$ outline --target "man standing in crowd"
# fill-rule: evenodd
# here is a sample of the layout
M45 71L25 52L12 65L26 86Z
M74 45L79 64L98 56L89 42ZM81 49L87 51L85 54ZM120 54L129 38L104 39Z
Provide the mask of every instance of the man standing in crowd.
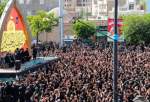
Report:
M32 50L33 60L35 60L37 56L37 48L34 44Z

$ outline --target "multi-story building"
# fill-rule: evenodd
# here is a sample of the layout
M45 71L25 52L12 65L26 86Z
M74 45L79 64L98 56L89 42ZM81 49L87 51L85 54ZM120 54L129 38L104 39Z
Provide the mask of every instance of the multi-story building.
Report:
M68 11L69 13L72 12L70 13L75 13L76 16L81 16L88 17L86 16L91 15L92 9L92 0L64 0L64 9Z
M109 14L108 15L109 11L112 11L114 7L114 0L92 0L92 14L93 18L92 16L93 19L102 20L106 20L107 19ZM122 7L125 3L126 5L126 0L119 0L119 7Z
M73 11L74 13L76 6L76 1L74 0L64 0L64 9L69 11Z
M38 10L42 10L49 11L53 8L56 8L54 7L58 6L59 2L58 4L58 0L17 0L19 4L20 4L22 9L23 9L23 13L26 15L34 15Z
M138 0L125 0L125 1L124 5L122 2L123 5L119 5L118 11L120 12L118 12L119 16L123 15L134 14L144 14L145 12L145 11L142 7L141 9L140 1ZM114 15L114 7L112 7L112 10L108 12L108 15L109 17L113 17Z
M75 0L77 1L76 6L76 12L79 12L77 13L82 14L86 16L90 15L92 11L92 0Z
M106 19L107 19L108 11L108 4L107 0L92 0L92 16L96 19L102 20L103 18L103 20Z

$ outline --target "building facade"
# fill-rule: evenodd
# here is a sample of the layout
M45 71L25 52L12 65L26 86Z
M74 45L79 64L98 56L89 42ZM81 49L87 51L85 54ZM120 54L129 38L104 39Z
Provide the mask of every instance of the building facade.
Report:
M51 9L57 7L59 3L58 4L58 0L17 0L17 1L21 6L22 10L23 8L23 13L26 15L32 15L36 14L37 11L40 10L50 11Z
M76 17L77 16L81 16L85 18L87 18L88 14L90 17L92 10L92 0L64 0L64 9L71 13L74 13Z
M92 16L96 19L102 20L107 19L108 11L108 4L107 0L92 0Z
M76 1L74 0L64 0L64 9L69 11L73 11L74 13L76 6Z
M145 10L142 8L139 0L127 0L123 3L125 4L122 3L124 2L120 3L118 10L118 14L119 16L133 14L140 14L140 15L145 13ZM113 16L114 18L114 8L113 6L111 11L108 11L108 16L112 18Z

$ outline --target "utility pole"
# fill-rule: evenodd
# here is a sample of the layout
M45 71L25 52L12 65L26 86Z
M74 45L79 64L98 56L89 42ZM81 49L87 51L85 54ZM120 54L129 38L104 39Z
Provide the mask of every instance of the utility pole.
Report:
M84 1L82 0L82 18L84 18L84 12L85 14L84 7Z
M60 47L63 47L64 39L64 17L63 19L64 15L63 10L64 10L63 7L63 0L59 0L59 24L60 38Z
M114 31L114 36L113 51L113 102L118 102L118 92L117 87L118 73L118 67L117 69L118 65L118 52L117 54L118 50L118 45L117 47L118 39L118 25L117 27L118 21L118 0L115 0L115 4L114 17L114 26L115 24Z

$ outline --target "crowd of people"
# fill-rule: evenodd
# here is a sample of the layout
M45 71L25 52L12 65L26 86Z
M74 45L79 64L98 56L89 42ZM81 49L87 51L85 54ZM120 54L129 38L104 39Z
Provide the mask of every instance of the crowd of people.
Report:
M44 47L43 53L49 53L54 55L60 57L60 59L46 66L41 68L37 71L23 75L20 79L15 81L9 82L0 82L0 102L112 102L113 98L112 97L112 67L112 46L101 48L96 46L94 47L84 46L84 44L79 44L76 42L69 48L58 49L53 46L48 50ZM146 100L142 102L150 102L150 48L145 46L139 47L141 46L134 47L129 46L129 47L119 51L118 56L118 102L136 102L135 100L137 99Z
M20 61L20 63L24 63L30 60L31 58L30 54L29 53L28 48L26 49L20 48L22 49L17 48L14 53L8 52L4 52L0 54L0 59L1 67L5 67L12 68L15 66L16 61Z

